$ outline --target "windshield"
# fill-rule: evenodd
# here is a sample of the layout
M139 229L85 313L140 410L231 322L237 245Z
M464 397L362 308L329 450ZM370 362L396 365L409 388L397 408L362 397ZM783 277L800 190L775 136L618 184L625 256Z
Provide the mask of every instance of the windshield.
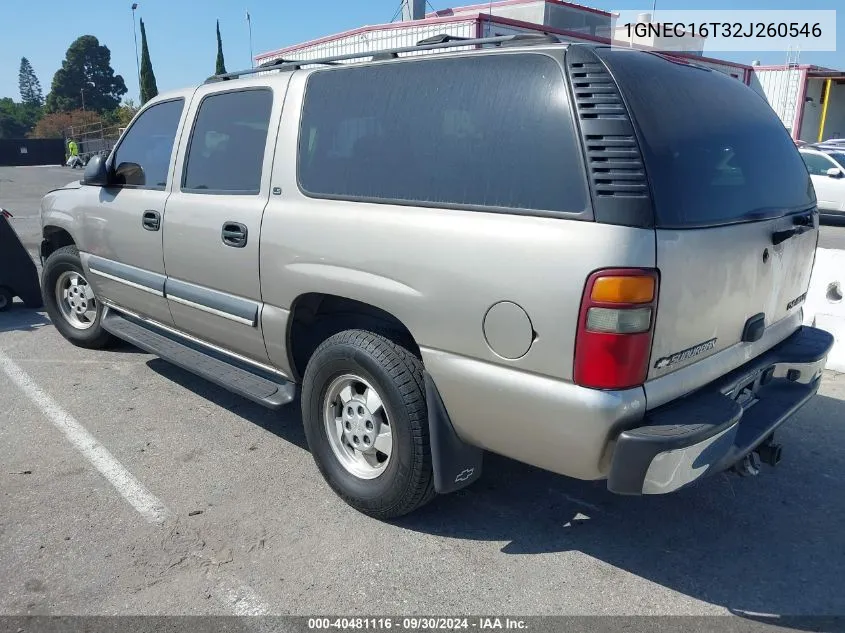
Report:
M656 55L621 49L603 49L601 53L621 88L640 133L639 138L654 198L657 227L678 228L710 226L774 217L814 206L815 199L808 172L795 145L781 122L762 97L739 81L721 73L675 61Z

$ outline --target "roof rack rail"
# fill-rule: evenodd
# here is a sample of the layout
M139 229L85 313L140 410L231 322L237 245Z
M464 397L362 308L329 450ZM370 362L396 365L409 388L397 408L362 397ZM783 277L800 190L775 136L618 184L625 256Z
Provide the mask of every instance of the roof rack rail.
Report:
M547 34L539 34L524 33L522 34L481 38L463 38L446 34L437 35L420 41L414 46L359 53L353 53L309 60L290 60L280 59L265 63L254 68L217 75L208 78L205 83L224 81L271 70L296 70L307 65L335 65L343 62L366 58L377 60L397 58L401 54L430 50L445 49L466 46L492 46L523 45L529 43L562 43L557 37Z
M308 60L294 60L281 58L263 63L256 67L247 70L211 76L204 83L212 83L236 78L240 76L275 70L283 66L287 69L292 70L298 69L305 65L314 64L336 65L330 61Z
M442 44L457 41L465 41L472 38L457 36L443 33L445 34L440 34L421 40L416 43L416 46L421 46L435 44Z
M558 44L563 42L557 36L547 33L522 33L513 35L511 40L502 44L502 46L512 46L525 45L529 43L539 44L546 43Z

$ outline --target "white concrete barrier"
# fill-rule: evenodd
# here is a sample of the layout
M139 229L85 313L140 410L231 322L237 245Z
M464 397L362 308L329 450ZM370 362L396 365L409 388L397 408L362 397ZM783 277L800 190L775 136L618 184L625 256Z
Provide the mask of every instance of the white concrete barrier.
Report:
M826 368L845 373L845 298L845 250L818 248L816 255L816 259L804 308L804 324L818 327L831 333L835 339L835 344L829 356Z

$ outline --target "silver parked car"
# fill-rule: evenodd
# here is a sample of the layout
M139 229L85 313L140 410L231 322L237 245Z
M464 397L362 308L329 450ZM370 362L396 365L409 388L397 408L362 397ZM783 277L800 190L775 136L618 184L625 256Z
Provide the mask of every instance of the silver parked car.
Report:
M800 152L810 174L814 188L820 213L834 215L845 215L845 147L840 148L823 145L809 145L801 148Z
M833 337L800 324L818 237L816 200L800 155L777 117L756 93L727 75L643 52L512 36L470 41L429 41L348 64L350 57L277 64L212 78L201 86L158 96L139 112L107 160L93 158L81 182L46 195L42 207L45 299L54 324L71 343L96 348L121 338L270 408L290 404L300 384L302 417L315 462L336 493L361 512L386 519L412 511L436 495L464 488L479 477L487 450L578 479L605 479L611 492L662 495L725 468L756 475L761 461L776 465L781 454L773 432L814 395Z

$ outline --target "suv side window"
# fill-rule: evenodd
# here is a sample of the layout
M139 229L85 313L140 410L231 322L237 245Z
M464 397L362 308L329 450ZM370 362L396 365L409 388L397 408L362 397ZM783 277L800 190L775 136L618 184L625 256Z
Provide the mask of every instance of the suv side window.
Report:
M114 184L118 185L163 190L166 185L174 143L185 100L181 98L156 104L141 113L126 133L113 155L114 175Z
M804 161L807 166L808 170L811 175L820 175L825 176L828 170L837 166L833 162L823 155L819 154L801 152L801 154Z
M298 175L301 191L313 197L401 204L487 210L583 213L588 207L585 171L575 132L562 68L552 57L540 54L511 54L408 62L314 72L308 79L299 136Z
M254 89L213 94L204 98L199 108L193 130L187 155L182 184L182 191L202 193L259 194L273 98L273 92L268 89Z

